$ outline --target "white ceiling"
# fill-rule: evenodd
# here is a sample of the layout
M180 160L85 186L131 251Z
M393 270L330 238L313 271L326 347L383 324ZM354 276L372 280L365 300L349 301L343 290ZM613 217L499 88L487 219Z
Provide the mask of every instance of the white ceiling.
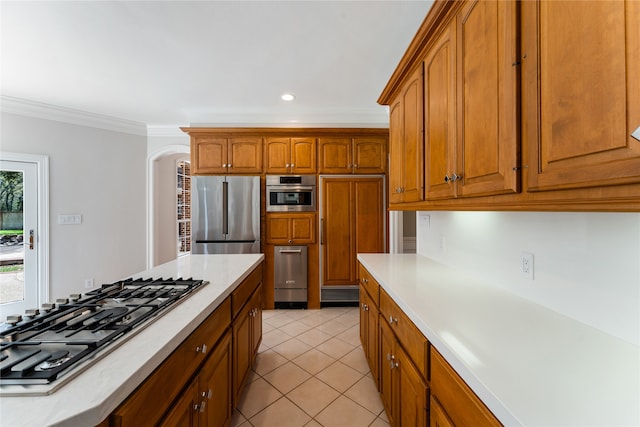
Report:
M1 32L1 88L3 97L30 101L157 126L206 124L219 125L297 125L384 126L388 125L387 110L375 103L432 4L429 0L399 1L10 1L2 0L0 4ZM293 93L297 98L288 104L279 98L285 92Z

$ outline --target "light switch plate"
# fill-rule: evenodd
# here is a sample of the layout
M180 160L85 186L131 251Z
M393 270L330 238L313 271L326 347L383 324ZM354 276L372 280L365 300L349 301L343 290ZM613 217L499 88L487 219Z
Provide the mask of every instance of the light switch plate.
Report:
M631 135L631 136L640 141L640 125Z
M69 214L65 215L58 215L58 224L61 225L78 225L82 223L82 215L78 214Z

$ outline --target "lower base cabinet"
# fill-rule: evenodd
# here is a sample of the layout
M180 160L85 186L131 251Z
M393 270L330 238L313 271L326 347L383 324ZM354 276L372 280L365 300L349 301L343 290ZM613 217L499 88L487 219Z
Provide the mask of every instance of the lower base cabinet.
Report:
M219 306L103 423L99 427L178 426L183 427L224 427L229 425L234 407L238 402L247 375L255 360L262 336L262 310L261 306L262 282L262 265L260 265Z
M201 427L226 426L232 415L231 380L230 372L232 368L231 349L231 334L228 330L205 363L200 372L187 390L173 406L160 425L164 427L181 426L196 426Z
M497 427L502 425L498 420L433 346L428 341L366 269L361 264L359 268L360 282L360 334L362 345L373 376L377 381L381 398L391 426L398 427L414 427L418 426L441 427ZM378 334L371 334L372 324L377 328ZM377 316L376 320L371 319L373 315Z
M391 426L420 426L427 427L429 418L428 407L428 388L425 381L401 346L387 322L381 320L380 325L380 392Z

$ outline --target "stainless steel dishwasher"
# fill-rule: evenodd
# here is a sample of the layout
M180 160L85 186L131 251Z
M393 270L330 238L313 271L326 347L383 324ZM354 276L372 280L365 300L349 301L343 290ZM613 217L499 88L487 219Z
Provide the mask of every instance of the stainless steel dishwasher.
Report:
M274 302L275 308L307 308L307 246L274 246Z

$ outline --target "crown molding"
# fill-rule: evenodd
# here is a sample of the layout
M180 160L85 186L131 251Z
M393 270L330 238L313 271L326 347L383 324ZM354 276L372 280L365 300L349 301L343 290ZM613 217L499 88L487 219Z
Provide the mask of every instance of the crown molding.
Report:
M188 140L189 136L181 130L182 125L175 124L177 125L147 125L147 137L183 137Z
M147 136L147 127L144 123L126 120L104 115L78 110L17 98L2 95L0 98L0 111L20 115L90 127L131 134Z

